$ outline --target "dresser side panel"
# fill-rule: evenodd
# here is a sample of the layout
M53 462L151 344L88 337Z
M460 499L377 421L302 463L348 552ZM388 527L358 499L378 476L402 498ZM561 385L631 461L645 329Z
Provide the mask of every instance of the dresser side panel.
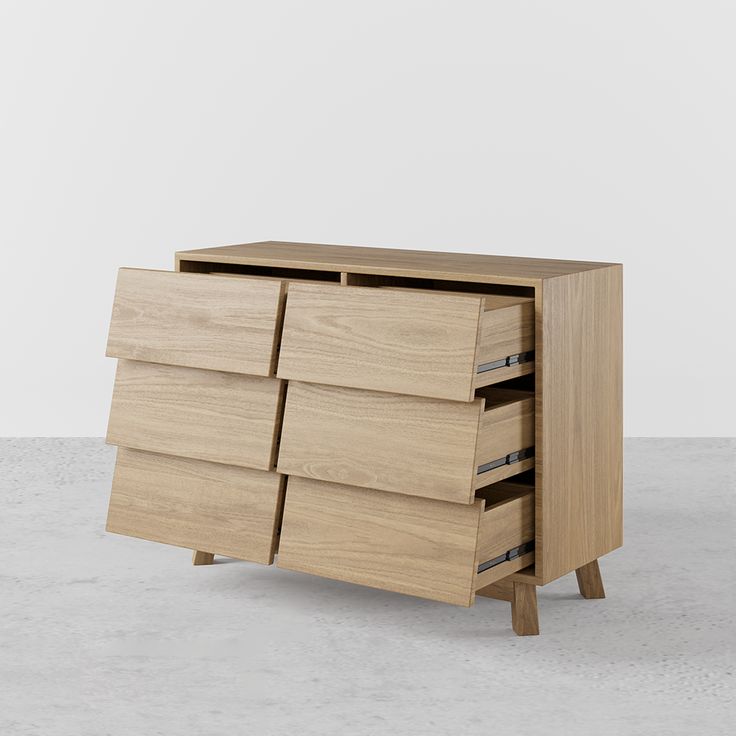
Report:
M536 574L545 584L621 546L623 537L622 358L622 266L612 267L546 280L541 287L541 354L537 356L537 418L536 495L537 531Z

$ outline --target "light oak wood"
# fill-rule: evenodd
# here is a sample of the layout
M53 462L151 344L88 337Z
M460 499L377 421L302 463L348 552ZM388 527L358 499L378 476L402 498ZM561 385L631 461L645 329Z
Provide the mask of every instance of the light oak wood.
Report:
M473 365L481 304L480 298L449 295L414 294L396 290L310 285L291 287L286 312L277 374L284 378L343 386L468 401L472 392Z
M476 595L491 598L502 601L511 602L513 598L513 584L510 577L499 580L476 591Z
M311 269L370 274L379 274L423 278L505 284L535 284L540 280L601 268L609 264L579 261L458 253L447 253L412 250L272 241L251 243L184 251L176 253L177 261L198 261L291 268Z
M283 499L284 478L277 473L252 470L226 465L119 448L114 475L107 522L107 531L207 552L194 553L194 564L209 564L207 555L219 554L266 564L273 562L278 521Z
M513 582L512 598L511 602L512 606L512 624L514 632L519 636L538 635L539 631L536 586L531 584L517 582Z
M534 514L534 492L533 487L501 482L491 487L485 499L485 509L480 519L478 539L478 551L477 560L478 564L495 558L520 544L533 540L535 535Z
M265 376L272 375L275 367L277 328L281 318L285 289L279 280L248 280L226 279L200 274L141 270L123 268L119 272L107 347L108 356L199 368Z
M534 552L530 552L498 565L490 568L476 575L474 584L476 592L502 579L504 579L534 564Z
M278 368L279 377L325 384L463 401L472 401L478 365L533 348L533 301L523 297L456 294L411 289L367 288L307 283L292 285L289 289ZM497 369L484 373L482 383L504 379Z
M266 470L273 468L282 401L283 383L277 379L122 360L118 366L110 414L107 437L108 443L144 450Z
M534 398L525 392L508 390L492 389L487 392L483 411L480 416L475 461L476 467L493 460L499 459L518 450L534 448L535 440L534 409ZM515 474L534 465L534 459L528 459L519 463L505 466L486 473L476 474L473 488L477 489Z
M537 303L538 321L536 333L541 342L537 347L536 416L536 516L537 522L536 573L540 581L546 583L572 571L620 546L623 542L622 441L622 270L619 265L543 282Z
M473 563L458 584L453 568L463 544L450 532L450 563L434 588L426 565L413 583L405 583L408 570L371 566L366 547L353 548L350 536L311 535L322 526L316 511L295 516L307 530L295 540L309 562L332 576L343 554L355 556L380 588L384 577L396 585L423 588L429 598L472 600L474 593L512 596L519 633L536 633L535 584L543 584L575 570L582 595L604 595L596 559L622 544L621 361L621 267L610 264L270 242L178 253L177 269L187 273L122 271L111 332L111 350L147 361L153 372L122 382L114 400L111 435L174 454L205 453L209 460L247 464L255 454L273 468L280 425L279 408L285 384L278 387L272 421L266 392L254 391L260 398L243 400L241 390L216 390L239 371L274 373L285 300L294 309L294 327L285 326L282 368L288 374L293 423L287 415L279 467L297 474L339 482L328 485L369 496L356 506L391 544L393 528L372 506L381 497L454 507L444 517L431 517L438 529L458 529L458 514L477 513ZM479 562L515 539L527 541L535 539L535 551L475 574ZM535 467L534 510L530 492L513 495L490 516L480 510L503 498L504 477L514 486L521 471ZM509 402L491 398L484 386L517 377L516 386L535 387L536 398ZM411 511L406 529L399 514L398 559L412 558L410 540L423 523L421 513ZM477 476L477 466L525 447L534 447L536 457ZM534 350L534 361L478 373L478 365ZM167 363L188 365L203 359L205 369L170 382ZM278 290L272 325L265 292L252 296L261 283ZM192 543L204 560L216 550ZM256 422L245 430L244 406ZM351 507L345 502L338 515L350 519ZM420 535L422 556L432 543ZM220 360L239 361L225 369Z
M192 563L195 566L210 565L214 563L214 554L212 553L197 550L193 550Z
M471 505L462 505L290 476L288 483L277 566L465 606L472 605L475 588L477 562L480 551L497 547L488 535L497 530L515 547L525 541L522 536L513 537L490 518L497 515L515 523L514 516L506 511L505 504L517 504L518 498L512 494L485 511L482 498ZM513 572L521 562L513 560L498 566Z
M587 599L604 599L606 596L600 572L598 561L595 560L575 570L579 588L581 595Z
M502 433L514 437L533 434L533 418L530 412L518 412L514 420L503 405L489 410L490 419L484 415L485 398L468 403L406 396L290 381L287 395L277 469L282 473L466 504L472 503L476 486L492 484L502 475L517 468L518 473L528 464L519 463L478 475L478 464L498 459L478 452L477 447L509 452L501 438L496 442L488 437L496 432L491 418L496 411L501 411ZM515 430L513 421L528 424L526 431ZM531 399L519 398L519 402L531 407Z

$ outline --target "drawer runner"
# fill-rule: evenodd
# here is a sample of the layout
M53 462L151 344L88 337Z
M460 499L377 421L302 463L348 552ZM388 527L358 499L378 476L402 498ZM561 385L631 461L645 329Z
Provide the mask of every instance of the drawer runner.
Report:
M478 365L476 373L479 374L502 368L529 362L534 360L534 351L528 351L509 356L505 358L485 363Z
M503 466L517 463L534 456L534 448L532 447L516 451L503 457L478 466L477 471L477 476Z
M490 560L480 564L477 569L478 574L503 563L517 558L534 550L534 541L529 541L531 542L524 543Z

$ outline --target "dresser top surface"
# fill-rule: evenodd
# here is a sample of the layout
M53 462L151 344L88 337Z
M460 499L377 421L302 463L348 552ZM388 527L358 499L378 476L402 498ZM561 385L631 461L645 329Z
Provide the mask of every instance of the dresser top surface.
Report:
M322 270L442 279L523 284L533 284L542 280L619 264L593 262L412 250L272 241L182 251L176 253L179 260L214 261L233 264L316 270Z

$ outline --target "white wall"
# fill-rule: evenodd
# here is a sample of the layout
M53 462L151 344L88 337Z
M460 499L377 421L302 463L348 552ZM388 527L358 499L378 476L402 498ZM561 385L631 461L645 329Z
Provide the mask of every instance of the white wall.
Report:
M37 2L0 2L0 435L103 435L115 363L103 356L116 269L120 265L171 268L174 250L264 239L282 239L624 262L626 291L626 435L735 435L733 281L736 190L734 3L702 1L558 2L215 2Z

